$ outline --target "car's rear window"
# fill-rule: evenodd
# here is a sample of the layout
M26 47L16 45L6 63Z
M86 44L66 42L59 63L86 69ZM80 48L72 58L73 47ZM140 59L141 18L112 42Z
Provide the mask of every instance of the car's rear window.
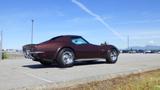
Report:
M82 38L80 37L75 37L77 38L72 38L72 43L73 43L77 45L88 44L88 42Z

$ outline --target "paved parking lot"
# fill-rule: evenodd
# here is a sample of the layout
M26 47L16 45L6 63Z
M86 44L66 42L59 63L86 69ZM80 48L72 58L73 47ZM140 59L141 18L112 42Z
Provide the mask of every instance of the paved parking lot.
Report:
M94 80L103 79L107 77L110 78L118 75L122 75L136 72L140 72L144 70L160 69L160 54L121 54L117 63L115 64L106 64L104 60L90 61L80 62L76 62L75 66L70 68L58 68L57 65L54 65L46 67L42 66L40 63L27 59L12 60L8 60L0 61L0 90L16 89L18 88L22 89L22 87L25 88L29 88L41 85L48 85L53 84L52 87L57 86L55 85L59 85L62 83L72 82L76 83L80 82L82 83L86 81L90 81Z

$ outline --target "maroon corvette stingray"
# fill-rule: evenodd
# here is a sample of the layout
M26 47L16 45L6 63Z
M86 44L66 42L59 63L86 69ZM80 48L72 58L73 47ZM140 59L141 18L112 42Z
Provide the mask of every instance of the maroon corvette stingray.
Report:
M106 59L106 62L109 63L116 63L117 59L118 59L119 51L115 46L111 45L95 45L91 44L83 38L81 36L71 35L64 35L62 36L58 36L51 39L47 41L43 42L39 44L30 44L23 46L23 51L26 58L29 58L35 61L39 61L41 64L46 65L50 65L55 62L56 62L62 67L66 67L73 66L75 60L89 59L94 58L102 58Z

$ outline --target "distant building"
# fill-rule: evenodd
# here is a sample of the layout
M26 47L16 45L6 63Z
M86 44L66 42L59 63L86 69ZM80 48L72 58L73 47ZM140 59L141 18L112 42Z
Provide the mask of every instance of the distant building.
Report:
M4 52L13 53L22 53L22 50L14 49L7 49L3 51L6 51Z

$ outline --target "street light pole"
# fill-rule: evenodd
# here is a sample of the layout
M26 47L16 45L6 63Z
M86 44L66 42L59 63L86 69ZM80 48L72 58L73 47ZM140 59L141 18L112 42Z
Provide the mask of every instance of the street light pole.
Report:
M34 20L32 18L32 25L31 36L31 44L33 44L33 30Z
M129 46L130 43L129 39L130 39L128 34L127 39L127 43L128 49L129 51L130 45Z
M1 35L0 33L1 37L0 44L0 60L2 60L2 56L3 50L2 51L3 39L3 31L1 31Z

